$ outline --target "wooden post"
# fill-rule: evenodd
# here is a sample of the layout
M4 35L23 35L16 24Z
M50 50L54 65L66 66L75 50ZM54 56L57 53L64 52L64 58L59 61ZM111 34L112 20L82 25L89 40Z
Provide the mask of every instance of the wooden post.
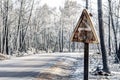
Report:
M84 80L88 80L88 79L89 75L88 77L89 73L89 43L84 43ZM88 9L88 0L86 0L86 9Z
M88 80L89 68L89 43L84 43L84 80Z
M88 0L86 0L86 9L88 9Z

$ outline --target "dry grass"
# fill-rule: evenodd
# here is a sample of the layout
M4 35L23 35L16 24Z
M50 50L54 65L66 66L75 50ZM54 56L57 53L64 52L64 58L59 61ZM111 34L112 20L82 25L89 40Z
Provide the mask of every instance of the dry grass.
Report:
M68 66L72 66L71 65L65 62L61 61L62 62L58 62L53 66L49 68L42 71L39 75L37 79L38 80L68 80L69 76L71 72L69 69L66 69L70 67Z

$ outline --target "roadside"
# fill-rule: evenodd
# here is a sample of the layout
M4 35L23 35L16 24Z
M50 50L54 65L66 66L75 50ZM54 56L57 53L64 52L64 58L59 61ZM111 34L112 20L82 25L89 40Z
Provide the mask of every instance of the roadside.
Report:
M0 60L4 60L10 58L8 56L0 53Z
M83 80L83 73L84 75L83 71L84 73L83 68L84 70L83 66L84 66L83 62L84 58L83 60L83 54L79 53L75 55L79 55L80 56L76 56L72 55L74 56L67 54L70 56L61 56L56 64L46 69L42 70L38 76L37 75L37 80ZM120 75L119 69L119 67L120 69L119 64L113 64L110 60L110 66L109 66L111 70L111 76L105 76L93 75L91 74L97 66L101 65L102 67L101 60L101 55L95 54L90 54L89 70L89 80L119 80L120 78L119 73ZM108 59L111 60L111 57Z
M44 71L41 71L37 78L37 80L70 80L75 79L75 75L76 69L77 68L76 64L79 60L78 61L78 57L73 56L75 57L67 56L61 56L59 61L54 65L48 68L43 70Z

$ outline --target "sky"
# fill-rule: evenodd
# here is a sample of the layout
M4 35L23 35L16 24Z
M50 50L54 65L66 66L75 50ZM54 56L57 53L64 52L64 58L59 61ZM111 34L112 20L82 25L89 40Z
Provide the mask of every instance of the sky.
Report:
M65 0L41 0L40 4L42 5L46 4L50 7L54 8L55 6L58 10L60 5L62 7L63 7L65 2ZM83 0L70 0L73 1L78 1L76 2L81 3L81 1L85 1ZM80 4L83 5L85 4Z
M41 0L40 4L42 5L46 3L48 6L53 8L54 7L60 8L58 7L60 6L64 6L65 0ZM85 3L82 3L86 1L86 0L69 0L72 1L78 1L76 2L83 6L85 6ZM95 8L97 4L97 0L88 0L90 2L88 3L92 3L92 6L93 8L95 5ZM107 0L103 0L103 2L102 0L103 4L105 4ZM90 5L91 5L91 4L88 4Z
M42 5L46 3L47 4L49 5L47 6L53 7L51 8L56 7L58 8L59 6L63 6L65 1L66 0L41 0L41 3Z

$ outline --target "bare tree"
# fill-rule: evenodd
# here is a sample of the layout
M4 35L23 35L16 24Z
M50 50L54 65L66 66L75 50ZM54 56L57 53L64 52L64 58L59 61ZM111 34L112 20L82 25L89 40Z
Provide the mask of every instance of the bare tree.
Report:
M72 31L75 26L77 16L76 18L76 16L78 13L77 9L79 9L78 6L77 2L76 1L72 1L66 0L65 4L63 5L65 5L63 9L62 7L60 10L61 11L60 24L61 27L59 28L61 28L60 33L61 33L60 37L60 41L59 42L61 41L60 45L61 43L61 51L63 51L63 48L68 49L69 53L71 51L75 51L75 42L70 43L72 42L70 41L71 39L70 38ZM66 36L67 33L68 36Z
M16 43L15 41L17 49L17 50L20 49L22 42L21 44L21 39L22 37L21 36L23 31L22 31L21 27L21 23L23 12L22 13L23 9L23 3L24 5L23 0L21 0L20 4L20 8L18 21L17 32L16 41L15 39ZM18 41L18 46L17 44Z
M116 25L115 26L114 15L112 8L111 0L108 0L109 8L109 13L112 27L114 39L115 53L117 56L115 58L115 62L118 63L120 61L117 59L120 59L120 54L117 52L119 51L118 44L118 37L117 36L118 32L119 28L118 30L119 26L119 18L118 20L119 16L119 8L120 10L119 6L120 4L120 0L117 8L116 16L117 15Z
M32 1L32 5L30 11L30 13L28 14L26 13L25 8L25 1L27 0L23 1L25 0L20 0L20 5L19 14L17 28L17 33L15 38L16 40L15 41L16 49L21 52L24 51L26 51L25 47L26 48L25 42L25 38L29 24L31 19L32 13L34 2L34 0ZM23 18L27 17L25 15L25 14L29 15L27 20Z
M3 19L3 29L2 34L3 32L2 37L2 53L9 54L8 51L9 53L8 48L8 16L9 4L9 0L4 0L3 6L4 4L2 11L3 9L2 13Z
M109 32L108 37L108 42L109 52L109 56L111 52L111 24L109 23L111 23L110 10L109 8L109 12L108 15L109 13L108 18L108 34ZM110 7L110 4L109 5Z
M108 65L107 56L106 47L105 47L104 34L103 20L102 4L102 0L98 0L98 15L99 27L100 41L101 48L102 56L103 67L103 71L107 73L110 73Z

